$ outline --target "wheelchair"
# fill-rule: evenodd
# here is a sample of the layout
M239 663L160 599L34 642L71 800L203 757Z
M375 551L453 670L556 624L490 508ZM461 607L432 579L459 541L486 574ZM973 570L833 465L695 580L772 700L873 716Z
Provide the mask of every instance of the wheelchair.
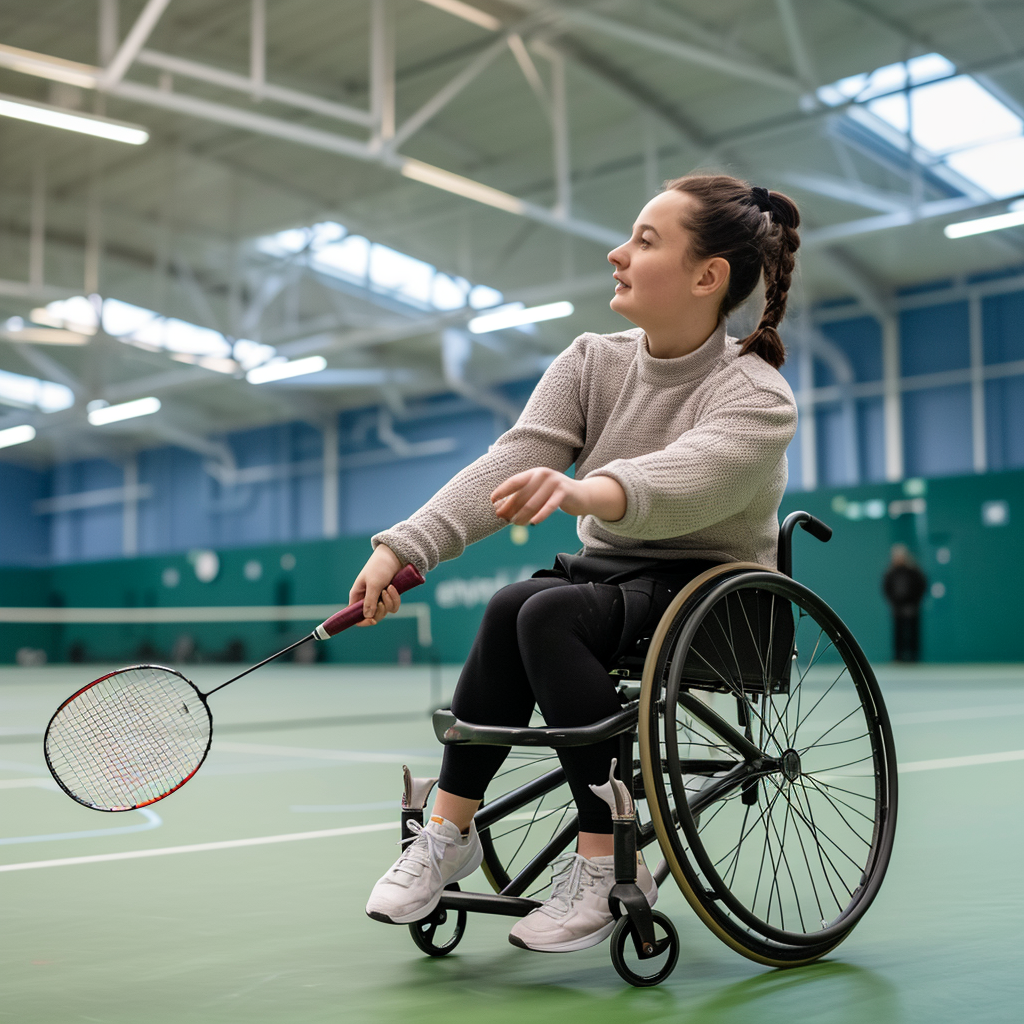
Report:
M671 875L699 919L730 948L762 965L782 968L809 964L835 949L850 933L880 890L893 847L897 804L896 758L889 720L871 667L847 627L819 597L792 579L792 535L797 524L824 543L832 529L806 512L794 512L781 524L777 570L751 563L729 563L709 569L678 591L654 632L610 668L624 706L619 713L582 728L480 726L457 720L449 710L435 711L432 724L441 743L482 743L513 747L504 770L492 784L512 787L480 808L475 819L484 849L483 871L494 893L470 893L449 885L432 915L409 926L415 944L429 956L445 956L460 943L469 911L523 917L543 900L543 876L553 859L572 845L579 829L556 749L619 737L620 752L607 785L595 790L612 807L616 882L609 899L616 924L610 939L612 964L623 979L634 986L654 986L669 976L679 955L678 933L667 916L649 906L636 884L636 853L657 845L662 859L652 873L660 887ZM403 840L411 837L409 821L421 822L434 779L413 779L406 767L401 819Z

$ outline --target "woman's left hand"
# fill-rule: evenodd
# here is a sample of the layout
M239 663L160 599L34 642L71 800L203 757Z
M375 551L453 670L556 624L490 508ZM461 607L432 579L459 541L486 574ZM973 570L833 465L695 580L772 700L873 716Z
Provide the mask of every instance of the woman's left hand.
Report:
M599 476L584 480L575 480L556 470L545 467L537 467L515 475L495 489L491 496L496 516L518 525L539 524L559 508L573 516L594 515L608 521L620 519L626 511L626 496L621 486L611 477Z

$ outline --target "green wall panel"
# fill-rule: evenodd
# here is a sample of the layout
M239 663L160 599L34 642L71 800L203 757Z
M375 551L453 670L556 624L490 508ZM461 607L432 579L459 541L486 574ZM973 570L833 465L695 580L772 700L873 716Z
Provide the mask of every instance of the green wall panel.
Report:
M1019 576L1024 559L1024 472L829 489L786 495L780 515L803 507L834 527L833 541L824 545L798 529L794 545L795 577L820 594L847 622L873 661L889 661L891 646L890 612L880 592L891 544L907 543L934 586L922 606L922 654L924 661L1024 661L1024 602ZM367 537L351 538L220 550L220 572L212 583L199 583L188 554L65 565L48 569L0 569L0 604L7 606L121 607L331 604L345 606L352 581L370 551ZM424 586L407 594L406 603L428 603L434 644L430 651L418 645L416 619L389 620L375 628L353 630L317 647L322 661L356 663L435 659L450 663L464 660L489 597L497 589L551 563L556 552L578 549L574 520L561 514L520 536L507 529L468 549L460 559L437 566ZM11 663L19 647L42 648L50 661L132 662L145 658L168 663L182 652L182 636L192 638L196 660L258 660L302 637L314 623L277 622L138 625L0 625L0 661ZM985 525L982 508L994 501L1009 513L1004 525ZM255 561L262 568L258 580L247 579L245 567ZM167 569L178 572L178 586L164 585Z

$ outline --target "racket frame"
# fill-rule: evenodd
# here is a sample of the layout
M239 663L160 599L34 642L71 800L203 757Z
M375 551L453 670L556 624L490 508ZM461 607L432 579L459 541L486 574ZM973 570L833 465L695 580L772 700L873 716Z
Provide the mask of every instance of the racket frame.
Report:
M202 766L211 749L213 733L213 715L204 693L190 680L177 670L160 665L150 664L142 664L114 670L92 681L67 698L52 715L44 734L43 752L48 770L63 792L76 802L91 809L109 813L117 813L139 809L159 801L174 793L194 777ZM66 786L55 769L50 757L49 748L49 736L51 727L64 708L93 687L113 677L125 672L151 669L177 676L195 691L207 713L210 725L205 750L192 771L172 788L161 794L136 804L116 807L103 807L90 802L77 795Z
M48 770L63 792L80 804L91 809L112 813L139 809L161 800L174 793L194 777L205 761L212 744L213 730L213 717L207 698L225 687L307 642L327 639L363 620L362 601L357 601L331 616L307 635L208 691L204 693L190 680L180 672L165 666L148 664L131 666L113 671L92 681L65 699L51 717L44 735L44 755ZM56 771L50 758L48 744L50 729L62 710L88 690L106 680L124 672L152 669L177 676L195 691L207 713L210 727L205 750L193 770L172 788L157 796L131 806L103 807L76 796L64 783ZM391 583L400 594L426 581L415 565L408 564L397 573Z

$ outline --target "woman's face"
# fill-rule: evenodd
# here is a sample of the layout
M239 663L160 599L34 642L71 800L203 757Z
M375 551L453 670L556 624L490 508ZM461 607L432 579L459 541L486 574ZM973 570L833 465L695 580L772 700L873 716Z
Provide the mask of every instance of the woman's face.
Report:
M608 259L616 268L613 275L617 284L609 307L649 333L677 325L693 312L695 303L708 297L707 284L701 285L708 261L698 265L692 264L689 255L689 231L682 226L689 208L695 201L690 195L676 191L667 191L656 196L642 209L629 240L608 254ZM718 291L719 280L712 291Z

